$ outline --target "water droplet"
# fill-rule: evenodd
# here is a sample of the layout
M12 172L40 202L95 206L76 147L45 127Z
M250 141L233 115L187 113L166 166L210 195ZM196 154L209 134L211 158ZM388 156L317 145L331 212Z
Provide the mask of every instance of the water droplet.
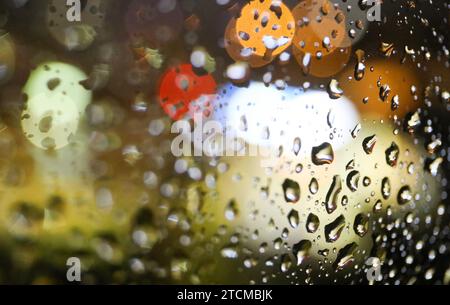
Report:
M383 178L381 188L381 192L384 199L386 200L390 197L391 193L391 188L390 181L388 177L384 177L386 178Z
M395 142L392 142L389 148L385 151L386 159L387 164L392 167L395 167L397 164L398 159L399 155L399 148Z
M365 214L359 213L361 214L356 215L354 223L354 230L357 235L361 237L365 237L363 236L367 233L369 226L369 219Z
M303 165L300 163L296 165L295 170L296 173L301 173L303 169Z
M381 42L380 49L380 50L386 57L390 57L394 51L394 43L389 43Z
M370 177L366 176L363 178L363 184L366 188L367 187L371 184L371 180Z
M330 223L325 226L325 233L326 241L330 243L334 242L338 240L345 226L345 217L342 215L338 216L333 222Z
M370 154L372 153L374 148L377 141L377 139L376 135L371 135L373 136L366 137L363 141L363 148L366 154Z
M347 196L345 195L344 195L341 200L341 204L342 206L346 206L347 205L349 201Z
M237 217L238 213L237 205L235 201L236 200L231 200L228 204L225 210L225 218L230 221L232 221Z
M310 233L314 233L318 230L320 223L319 217L316 215L312 213L310 213L307 218L306 225L306 230Z
M325 206L328 213L331 214L337 207L338 196L342 188L341 178L338 174L333 177L333 181L330 187L326 196Z
M391 91L391 89L389 85L388 84L384 84L384 85L380 87L380 91L379 94L380 98L384 103L387 100Z
M292 261L289 255L286 254L281 256L281 261L280 270L283 272L287 272L292 266Z
M377 212L381 211L382 207L382 202L381 200L377 200L373 207L373 211L376 212Z
M328 93L330 98L332 99L336 99L340 98L343 94L344 93L342 89L339 86L338 80L332 79L329 84L328 87Z
M297 138L294 139L293 147L293 151L296 156L299 154L301 147L301 139L297 137Z
M313 178L312 178L309 185L309 189L310 193L314 195L315 194L318 192L319 187L317 179Z
M354 192L358 189L358 185L360 177L360 175L359 171L353 170L348 175L346 181L346 183L349 189L353 192Z
M391 110L394 111L398 109L399 107L399 97L400 96L397 95L393 96L393 97L391 101Z
M354 138L356 138L361 130L362 128L361 124L357 124L353 129L351 132L351 136Z
M412 114L408 115L408 116L406 120L407 124L407 129L409 133L414 133L415 130L421 123L420 115L419 115L418 111L417 111Z
M333 162L334 158L334 152L332 147L330 143L326 142L325 142L320 145L312 148L312 161L315 165L319 165L330 164Z
M442 141L439 139L437 139L427 144L427 149L428 153L433 154L436 150L438 148L442 145Z
M401 205L403 205L409 203L412 199L413 198L411 190L409 186L403 186L399 191L397 198L398 203Z
M230 259L234 259L238 258L238 252L236 246L227 246L221 249L221 253L222 257Z
M349 161L346 166L346 170L353 170L355 167L355 160L353 159Z
M358 62L355 67L355 74L354 72L355 79L359 81L359 80L363 79L365 72L365 66L362 62Z
M283 241L282 240L279 236L278 238L276 238L273 242L273 246L275 250L277 250L281 249Z
M333 267L337 270L341 270L343 269L354 261L354 255L355 253L357 248L357 244L353 242L347 245L340 250L339 251L336 259L333 265Z
M290 179L285 179L285 180L282 185L282 186L284 193L285 200L290 203L295 203L299 201L300 197L300 187L298 183Z
M243 115L242 117L241 115L240 121L240 125L239 129L244 132L248 130L248 125L247 120L245 115Z
M297 228L299 224L299 215L297 211L293 209L289 212L288 217L289 224L290 224L293 229Z
M330 109L327 115L327 123L330 128L333 128L333 125L335 121L335 115L332 109Z
M432 176L436 176L438 172L440 166L443 162L443 158L441 157L439 157L429 163L428 168L428 170Z
M297 266L300 265L309 257L309 253L312 246L312 243L308 240L301 240L301 241L293 245L293 253L297 261Z

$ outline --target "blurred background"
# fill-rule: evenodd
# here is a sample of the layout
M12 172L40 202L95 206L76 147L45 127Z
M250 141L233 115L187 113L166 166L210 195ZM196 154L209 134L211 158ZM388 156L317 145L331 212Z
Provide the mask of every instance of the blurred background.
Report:
M82 0L70 5L58 0L0 0L0 284L67 284L68 257L80 258L82 284L450 284L450 216L448 192L449 130L449 1L413 0L379 0L379 15L368 1L352 0L129 0ZM173 155L173 122L186 119L192 129L206 122L220 122L224 128L220 135L200 134L202 140L222 141L221 135L231 135L241 140L231 154ZM276 155L249 155L248 150L261 148L276 151ZM380 271L375 279L367 276L372 266Z

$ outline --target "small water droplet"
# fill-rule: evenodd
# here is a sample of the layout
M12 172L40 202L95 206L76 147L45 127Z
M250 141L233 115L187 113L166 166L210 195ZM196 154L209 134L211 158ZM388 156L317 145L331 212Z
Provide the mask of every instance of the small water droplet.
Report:
M361 124L358 123L353 129L351 132L351 136L355 139L358 135L362 128Z
M345 195L344 195L341 200L341 204L342 206L346 206L347 205L349 201L347 196Z
M296 165L295 170L296 173L301 173L303 169L303 165L300 163Z
M382 207L382 202L381 200L377 200L373 207L373 211L376 212L377 212L381 211Z
M399 107L399 97L400 96L397 95L393 96L393 97L391 101L391 110L394 111L398 109Z
M381 85L379 95L381 100L384 102L386 102L388 98L391 91L391 89L389 85L387 84Z
M299 154L301 147L301 139L298 137L294 139L293 147L293 151L296 156Z
M359 80L363 79L365 72L365 66L362 62L358 62L355 67L355 74L354 72L355 79L359 81Z

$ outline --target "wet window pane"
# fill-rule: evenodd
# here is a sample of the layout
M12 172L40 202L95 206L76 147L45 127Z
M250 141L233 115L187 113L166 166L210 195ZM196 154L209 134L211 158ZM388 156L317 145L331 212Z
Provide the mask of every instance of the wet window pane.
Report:
M449 163L450 76L449 69L449 4L445 1L417 0L249 0L76 0L72 1L48 0L25 1L0 0L0 283L35 284L61 284L80 281L84 284L124 284L141 283L182 284L450 284L448 171Z

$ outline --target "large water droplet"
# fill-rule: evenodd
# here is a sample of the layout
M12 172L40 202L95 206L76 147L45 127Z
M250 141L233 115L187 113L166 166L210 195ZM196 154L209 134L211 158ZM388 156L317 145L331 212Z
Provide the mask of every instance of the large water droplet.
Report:
M342 215L338 216L333 222L330 223L325 226L325 235L326 241L330 243L334 242L338 240L345 226L345 217Z
M360 175L359 171L353 170L348 175L346 181L346 183L349 189L353 192L355 192L358 188L359 181L360 177Z
M290 179L285 179L285 180L282 185L283 190L285 199L287 202L294 203L298 202L300 198L300 187L298 183L297 182Z
M363 148L366 154L370 154L372 153L374 148L377 141L377 139L376 135L371 135L373 136L366 137L363 141L362 146L363 144Z
M387 164L392 167L395 167L397 164L398 159L399 155L399 148L395 142L392 142L389 148L385 151L386 159Z
M306 258L308 258L311 247L312 247L312 243L308 240L301 240L301 241L293 245L293 253L297 260L297 265L301 265Z
M310 193L314 195L315 194L318 192L319 188L319 186L318 182L316 178L312 178L309 185L309 189Z
M330 187L326 196L325 206L328 213L330 214L337 208L338 196L342 188L341 178L338 174L333 177L333 181Z
M361 214L356 215L354 223L354 230L357 235L361 237L362 237L367 233L369 226L369 221L368 217L364 214L360 213Z
M386 178L383 178L381 188L381 192L384 199L386 200L390 197L391 193L391 188L390 181L388 177L384 177Z
M354 255L356 251L357 247L357 244L353 242L347 245L339 251L336 259L333 265L333 267L337 270L341 270L352 263L354 260Z
M403 205L408 203L412 200L413 196L410 187L406 185L407 186L403 186L399 191L397 198L398 203L401 205Z
M312 148L312 161L315 165L319 165L330 164L333 162L334 158L334 152L332 147L330 143L326 142L325 142L320 145Z
M289 212L288 217L289 224L290 224L293 229L297 228L299 224L299 215L297 211L293 209Z
M318 230L320 223L319 217L316 215L312 213L310 213L307 218L306 225L306 230L310 233L314 233Z
M280 270L283 272L287 272L292 266L292 261L289 255L285 254L281 256L281 261Z

